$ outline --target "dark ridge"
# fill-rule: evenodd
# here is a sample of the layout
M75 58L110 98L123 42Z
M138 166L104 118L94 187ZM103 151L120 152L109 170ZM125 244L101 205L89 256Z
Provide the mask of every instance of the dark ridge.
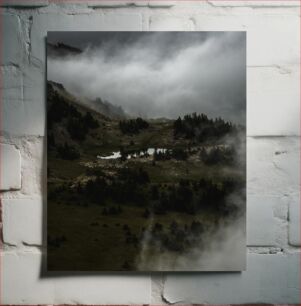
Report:
M47 49L48 55L53 56L59 56L76 55L81 54L83 51L81 49L71 46L67 45L63 43L57 43L55 44L47 43Z
M65 90L64 86L63 85L63 84L48 80L47 82L49 85L53 85L62 90Z

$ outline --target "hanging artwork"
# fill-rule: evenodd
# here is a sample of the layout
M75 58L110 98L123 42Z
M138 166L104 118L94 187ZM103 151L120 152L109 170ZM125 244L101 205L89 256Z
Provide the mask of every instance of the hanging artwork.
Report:
M47 43L47 145L48 161L47 188L48 193L47 212L47 263L49 271L238 271L245 270L246 252L246 37L245 32L48 32Z

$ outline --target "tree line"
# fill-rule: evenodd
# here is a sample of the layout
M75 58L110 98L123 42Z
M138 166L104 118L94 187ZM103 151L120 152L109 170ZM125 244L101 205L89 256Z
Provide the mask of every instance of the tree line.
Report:
M218 184L206 179L201 179L198 181L182 180L177 184L170 185L163 189L159 189L155 184L152 188L151 197L153 201L153 210L155 214L165 214L169 211L175 211L194 215L195 214L200 211L208 210L217 213L225 215L229 214L235 211L236 207L227 202L227 196L234 192L240 192L243 187L243 183L234 179L225 179Z
M231 123L232 122L227 122L220 118L213 119L209 119L206 114L198 114L194 113L192 114L188 114L183 117L183 119L180 117L174 121L173 128L175 137L184 137L188 139L194 139L200 142L205 141L209 139L217 139L224 136L229 133L236 131L236 126Z
M128 204L146 208L142 216L148 218L153 213L157 215L163 215L171 211L179 212L193 215L201 211L211 211L219 215L227 215L235 212L236 207L227 202L227 198L230 194L243 192L244 182L235 178L224 178L220 182L216 183L210 179L188 180L181 179L178 183L166 184L151 183L148 173L142 168L135 169L121 168L116 175L112 176L90 178L86 183L77 183L73 190L65 186L53 191L52 196L58 197L64 201L73 201L78 204L82 203L93 203L104 206L108 203L115 203L116 207ZM114 207L110 210L103 210L109 214L114 214ZM115 212L122 213L119 209Z
M133 134L137 134L142 130L146 129L149 127L149 123L143 119L139 117L135 119L125 120L121 120L119 123L119 127L122 133L124 134L128 134L132 135Z

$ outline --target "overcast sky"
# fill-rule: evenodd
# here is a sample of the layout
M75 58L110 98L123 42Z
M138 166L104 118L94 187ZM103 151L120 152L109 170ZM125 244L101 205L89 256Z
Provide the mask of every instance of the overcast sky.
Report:
M84 52L79 55L75 55L62 58L48 58L48 79L61 83L71 92L75 95L91 98L101 97L113 104L122 106L127 113L151 118L162 117L175 118L191 112L205 113L211 117L222 117L233 122L245 124L246 114L246 37L245 32L48 32L48 42L53 43L61 42L71 46L81 48Z

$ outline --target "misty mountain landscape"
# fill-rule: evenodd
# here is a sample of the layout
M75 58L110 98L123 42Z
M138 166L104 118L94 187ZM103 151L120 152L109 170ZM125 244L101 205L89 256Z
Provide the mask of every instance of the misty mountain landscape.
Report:
M71 33L49 32L47 45L48 67L47 98L48 199L47 210L48 246L47 263L50 271L238 271L245 269L246 140L244 86L239 87L245 79L241 80L242 71L236 76L239 80L233 91L219 92L232 82L234 72L216 92L209 95L215 84L208 85L207 94L195 84L180 84L172 88L171 78L181 79L181 63L166 80L163 75L155 87L157 74L169 59L164 54L162 37L153 33L143 34L116 33L109 36L105 33L99 35L83 32L77 43ZM239 39L244 43L240 33L225 36L220 33L209 35L200 35L199 46L195 41L196 36L188 37L182 32L184 45L179 38L180 33L166 33L165 40L178 46L178 52L171 54L177 58L187 49L197 49L204 57L213 40L225 49L225 41L231 42L225 52L238 49ZM162 56L160 63L150 62L145 66L139 58L144 54L146 38L162 47L153 50L157 59ZM134 84L121 72L129 67L134 77L141 68L149 86L148 90L138 79ZM110 80L104 74L113 74L117 62L121 73ZM127 53L133 44L137 48L138 58ZM92 71L99 87L94 86L89 75ZM194 102L197 97L202 101L207 97L212 102ZM233 96L235 101L228 104L224 101ZM118 81L129 86L115 85ZM90 61L95 66L90 72ZM78 64L83 70L75 71ZM123 45L122 57L119 47ZM219 75L228 75L224 70ZM161 94L161 108L158 100Z

